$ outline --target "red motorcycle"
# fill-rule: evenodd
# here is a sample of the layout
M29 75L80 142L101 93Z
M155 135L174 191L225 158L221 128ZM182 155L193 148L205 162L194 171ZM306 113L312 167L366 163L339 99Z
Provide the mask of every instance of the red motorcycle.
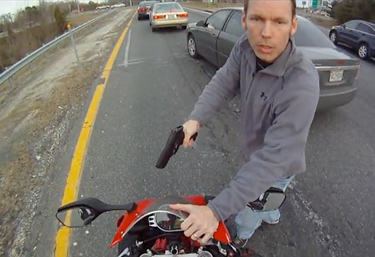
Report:
M229 232L224 222L220 222L218 227L212 238L205 245L201 245L197 242L185 236L183 231L180 226L183 221L187 218L189 214L179 211L171 209L168 205L178 203L183 204L206 205L213 196L207 196L198 195L185 197L175 196L170 196L154 199L146 199L136 203L134 202L123 205L111 205L103 202L95 198L86 198L70 203L59 208L56 214L56 218L65 226L74 228L78 227L82 227L90 224L103 213L116 210L123 210L124 212L119 218L117 222L117 231L110 245L110 249L118 244L118 257L132 256L133 257L188 257L237 257L243 255L243 249L238 249L232 244ZM285 199L285 195L282 191L272 188L255 201L247 205L257 211L277 209L282 205ZM170 157L177 152L179 146L182 142L183 137L181 128L179 127L172 131L166 147L160 156L157 165L158 168L164 168ZM246 249L246 256L261 256L250 250Z

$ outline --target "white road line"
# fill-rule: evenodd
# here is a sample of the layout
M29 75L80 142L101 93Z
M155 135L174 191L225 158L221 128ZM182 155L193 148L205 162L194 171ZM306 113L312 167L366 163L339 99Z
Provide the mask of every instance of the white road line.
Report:
M128 58L130 45L131 37L131 30L129 29L127 41L127 43L125 51L124 66L127 67L128 65Z
M146 62L143 61L132 61L128 63L128 65L141 64Z

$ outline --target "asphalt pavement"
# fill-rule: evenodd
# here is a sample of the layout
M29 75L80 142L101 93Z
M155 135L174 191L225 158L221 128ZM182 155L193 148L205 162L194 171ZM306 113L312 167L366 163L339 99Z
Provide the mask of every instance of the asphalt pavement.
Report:
M172 128L182 124L189 114L202 90L215 72L215 68L203 60L193 60L188 56L186 46L186 31L179 29L163 29L153 33L147 19L139 21L135 18L118 55L103 97L92 134L85 162L79 193L79 197L96 197L113 205L169 195L217 194L226 185L239 169L237 143L238 116L235 111L237 98L226 107L200 132L194 149L181 148L164 170L155 169L155 164ZM281 223L277 225L263 225L255 234L248 245L266 256L371 256L375 250L374 237L375 199L373 195L375 176L375 138L372 131L375 126L375 84L373 78L375 63L371 61L361 61L358 95L353 102L335 110L317 115L312 126L307 148L307 171L297 177L288 190L288 198L282 209ZM118 249L108 249L116 230L116 221L121 212L113 212L101 216L89 227L73 231L70 256L116 256ZM204 19L208 14L189 10L189 20L195 22ZM353 54L348 49L340 48L344 53ZM72 142L77 138L72 136Z

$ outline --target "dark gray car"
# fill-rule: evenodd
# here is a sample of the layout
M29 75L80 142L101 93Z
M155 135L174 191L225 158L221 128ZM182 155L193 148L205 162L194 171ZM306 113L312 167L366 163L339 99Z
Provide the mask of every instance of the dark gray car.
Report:
M157 3L160 1L141 1L138 6L137 13L138 11L138 20L144 19L149 19L149 16L155 3Z
M313 24L305 18L298 16L298 28L295 37L296 45L314 64L319 73L320 79L320 98L318 106L318 111L332 109L347 104L353 100L356 94L357 88L357 78L360 65L360 61L336 50L336 46ZM224 8L217 11L204 20L196 23L189 23L187 30L187 46L189 55L194 58L201 56L218 68L224 65L235 43L247 31L242 27L241 20L242 12L243 8L237 7L231 8Z
M370 57L375 57L375 23L365 21L361 20L351 20L341 25L333 26L329 34L331 41L335 44L341 43L346 45L356 50L358 55L362 59L366 59Z

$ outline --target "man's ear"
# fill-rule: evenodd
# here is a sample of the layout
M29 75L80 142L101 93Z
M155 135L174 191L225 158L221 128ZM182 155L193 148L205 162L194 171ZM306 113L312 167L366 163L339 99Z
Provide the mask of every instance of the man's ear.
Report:
M292 36L296 33L297 29L298 20L296 16L295 15L292 21L292 24L290 34L290 36Z
M246 21L247 17L245 16L247 16L244 10L242 13L242 17L241 21L242 19L242 24L243 28L247 30L247 26Z

